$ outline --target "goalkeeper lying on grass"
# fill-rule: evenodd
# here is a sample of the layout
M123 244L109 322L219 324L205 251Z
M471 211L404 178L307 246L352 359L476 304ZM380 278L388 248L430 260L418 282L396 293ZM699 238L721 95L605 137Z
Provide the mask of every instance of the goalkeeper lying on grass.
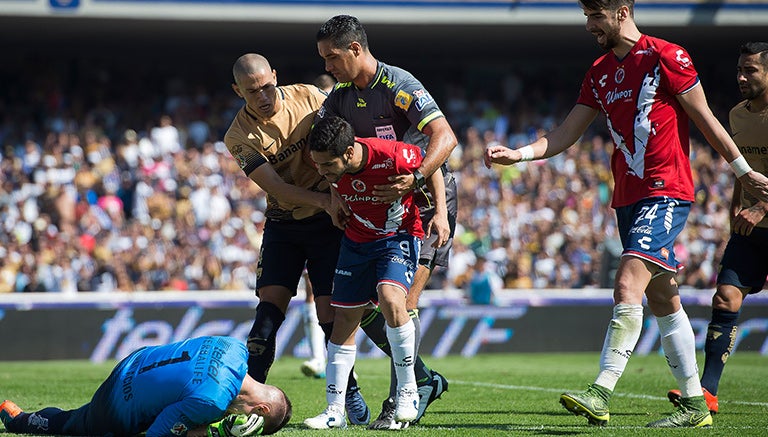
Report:
M291 404L282 390L276 387L259 383L247 375L247 350L244 343L230 337L208 336L162 346L145 347L134 352L121 361L98 389L89 403L77 409L65 411L52 406L32 413L24 412L10 400L0 404L0 418L8 431L14 433L62 435L98 435L131 436L146 432L146 436L237 437L272 434L284 426L292 415Z

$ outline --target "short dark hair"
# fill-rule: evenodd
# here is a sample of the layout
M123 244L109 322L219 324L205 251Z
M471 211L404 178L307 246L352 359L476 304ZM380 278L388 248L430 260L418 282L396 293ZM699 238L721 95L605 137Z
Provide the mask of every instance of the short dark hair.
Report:
M760 63L768 67L768 42L747 42L740 47L740 54L745 55L752 55L759 54Z
M618 10L621 6L627 6L630 12L630 16L634 17L634 0L579 0L579 2L585 9L594 10L605 10L614 11Z
M313 127L308 140L310 151L324 152L328 152L334 157L342 156L347 149L354 144L354 132L352 127L345 119L335 116L320 119Z
M366 32L362 25L356 17L347 15L337 15L328 20L322 25L317 33L316 38L317 42L328 40L334 48L347 48L353 41L357 41L365 50L368 50L368 42Z
M268 435L273 434L284 427L288 423L292 416L292 404L283 390L277 388L283 396L284 400L284 404L285 410L282 419L278 421L276 418L269 417L265 417L265 421L263 429L260 435Z

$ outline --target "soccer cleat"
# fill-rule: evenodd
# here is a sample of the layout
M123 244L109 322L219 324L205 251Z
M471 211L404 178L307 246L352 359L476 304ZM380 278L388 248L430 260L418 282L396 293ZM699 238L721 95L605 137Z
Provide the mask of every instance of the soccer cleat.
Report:
M354 386L347 389L345 397L345 407L350 423L354 425L367 425L370 421L370 410L362 395L358 386Z
M694 428L711 426L713 422L712 417L708 409L704 396L697 396L688 398L680 398L679 405L674 413L662 419L647 424L646 427L657 428L672 428L687 427Z
M382 410L378 417L367 428L371 430L398 430L407 428L409 426L409 422L399 422L395 420L395 400L392 398L387 398L382 405Z
M418 423L423 416L429 406L435 400L439 398L444 392L448 391L448 383L447 379L437 372L433 370L431 371L432 379L427 383L418 387L418 391L420 400L419 404L417 418L412 422Z
M413 421L417 418L419 409L419 393L416 388L402 387L397 390L397 397L395 401L395 408L394 419L398 422L409 422Z
M16 417L23 412L15 403L9 400L5 400L0 406L0 420L7 429L11 421Z
M717 414L719 409L718 397L710 393L707 389L702 387L705 400L708 408L711 414ZM667 396L670 401L675 407L679 407L680 405L681 394L680 390L670 390L667 394Z
M590 384L586 391L577 393L563 393L560 397L560 403L569 411L576 415L580 415L586 417L590 425L601 426L606 425L610 418L607 400L598 387L594 384Z
M301 366L301 371L304 375L308 377L312 377L316 379L322 379L326 377L325 367L325 363L321 362L322 361L315 359L304 361Z
M323 429L340 428L342 429L347 428L347 424L345 414L343 408L337 405L329 405L323 413L315 417L309 418L304 420L304 425L312 429Z

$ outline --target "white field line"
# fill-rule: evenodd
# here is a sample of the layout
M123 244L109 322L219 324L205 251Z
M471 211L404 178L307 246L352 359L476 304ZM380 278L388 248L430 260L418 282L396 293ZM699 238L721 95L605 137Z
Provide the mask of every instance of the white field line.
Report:
M448 383L455 384L502 389L537 391L555 393L562 393L569 390L565 389L558 389L542 387L514 385L499 384L471 381L463 381L451 379ZM613 396L641 399L654 400L661 400L666 401L667 397L654 396L639 394L616 392ZM724 404L745 405L763 407L768 407L768 402L757 402L743 401L728 399L730 400L720 400L719 403Z

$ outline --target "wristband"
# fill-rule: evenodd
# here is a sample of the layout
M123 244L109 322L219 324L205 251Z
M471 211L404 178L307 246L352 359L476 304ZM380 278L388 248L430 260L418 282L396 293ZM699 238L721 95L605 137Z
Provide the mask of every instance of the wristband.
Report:
M747 162L743 155L741 155L731 162L729 164L732 170L735 174L737 178L739 178L744 175L752 171L752 169Z
M517 150L521 153L521 157L520 162L533 160L534 156L534 150L532 146L528 145L525 146L518 149Z
M416 189L420 190L424 188L426 184L426 179L424 175L417 169L412 174L414 178L414 184Z

